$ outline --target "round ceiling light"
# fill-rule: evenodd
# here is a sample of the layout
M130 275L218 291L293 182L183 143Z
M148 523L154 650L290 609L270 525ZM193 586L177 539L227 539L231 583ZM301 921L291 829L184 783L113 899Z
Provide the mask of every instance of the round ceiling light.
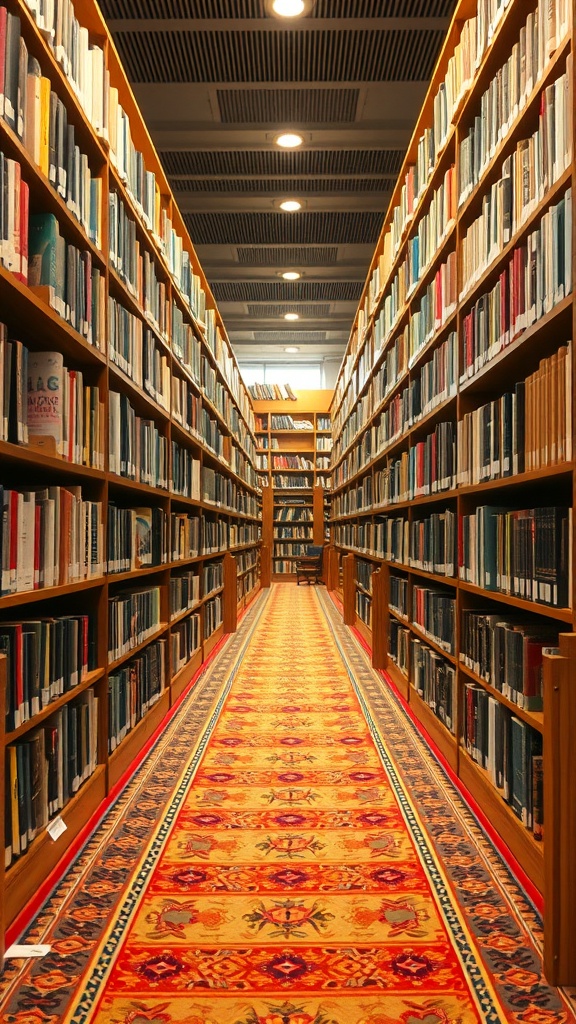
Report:
M287 212L295 212L301 209L301 203L296 200L285 200L280 203L280 208Z
M296 17L303 13L305 8L304 0L274 0L272 7L275 13L283 17Z
M301 274L296 271L287 271L282 273L282 278L287 281L295 281L301 278Z
M295 321L299 319L299 314L298 314L294 312L289 312L284 315L284 319L290 321Z
M293 346L287 346L289 347L285 347L284 351L287 353L291 354L295 354L299 352L299 347Z
M303 138L300 134L293 132L283 132L275 137L274 142L282 148L291 149L299 147L304 142Z

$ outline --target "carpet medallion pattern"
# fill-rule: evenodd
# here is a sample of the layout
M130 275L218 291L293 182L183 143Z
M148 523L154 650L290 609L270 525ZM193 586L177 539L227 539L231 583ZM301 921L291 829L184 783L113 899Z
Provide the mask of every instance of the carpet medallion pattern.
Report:
M311 1024L566 1024L575 1020L568 1001L542 981L537 950L516 908L539 936L539 920L433 758L418 743L403 711L369 667L363 652L341 625L330 601L316 589L279 585L260 604L251 624L217 663L218 690L206 690L204 720L156 828L142 828L148 839L118 910L108 913L101 945L91 942L79 992L64 1013L36 1015L33 1003L19 1004L15 992L0 1021L12 1024ZM69 917L69 942L82 941L82 922ZM138 805L154 802L154 789L143 788ZM97 856L91 864L90 885L101 862ZM186 719L172 739L186 738ZM35 984L42 991L39 968Z

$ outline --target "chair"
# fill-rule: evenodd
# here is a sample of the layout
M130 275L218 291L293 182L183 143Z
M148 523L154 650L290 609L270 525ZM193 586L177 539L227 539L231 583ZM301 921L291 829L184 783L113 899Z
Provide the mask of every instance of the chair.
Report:
M313 580L317 584L321 582L323 551L323 546L309 546L305 555L298 558L295 564L297 580L297 585L299 585L301 580L307 580L309 585Z

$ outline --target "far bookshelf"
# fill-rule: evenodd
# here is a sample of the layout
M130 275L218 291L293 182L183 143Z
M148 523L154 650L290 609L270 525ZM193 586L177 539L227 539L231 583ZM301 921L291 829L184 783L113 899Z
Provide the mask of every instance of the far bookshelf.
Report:
M257 446L257 468L262 489L262 536L264 548L268 554L270 575L273 580L288 580L294 577L294 561L311 545L324 545L328 538L328 524L325 498L330 492L331 479L330 466L332 438L329 410L333 394L332 390L295 392L297 401L253 400Z

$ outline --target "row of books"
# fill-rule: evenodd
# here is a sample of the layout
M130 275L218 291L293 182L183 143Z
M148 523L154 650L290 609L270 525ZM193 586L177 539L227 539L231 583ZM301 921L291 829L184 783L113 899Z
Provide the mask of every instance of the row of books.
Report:
M7 745L5 839L5 865L9 866L19 856L24 854L33 840L64 807L97 768L97 734L98 700L92 688L88 688L71 701L55 711L44 725L27 734L23 740Z
M509 709L479 685L470 683L465 685L464 712L464 744L472 759L487 771L495 788L500 791L503 798L523 824L540 841L543 837L543 776L542 737L540 733L513 715Z
M295 569L294 561L278 558L273 558L273 573L277 575L285 575L294 573Z
M194 654L200 648L201 636L201 617L199 613L193 613L174 627L171 631L170 641L171 655L171 668L174 675L186 666Z
M187 319L183 311L174 299L171 306L170 327L170 332L172 351L176 359L192 378L198 385L201 380L201 357L202 347L199 335Z
M316 449L318 452L323 451L331 452L333 446L333 442L331 437L316 437Z
M158 700L166 685L166 640L162 639L151 643L108 677L108 752L112 753L149 710Z
M184 561L203 554L215 554L229 549L231 537L234 543L250 542L254 538L251 534L246 541L239 541L240 528L223 520L213 521L204 516L200 518L187 513L172 512L169 518L163 509L156 507L123 508L109 502L108 509L108 557L107 570L109 574L133 571L141 567L162 565L169 561Z
M283 507L275 507L274 516L275 519L286 522L312 522L313 516L312 509L303 505L287 505Z
M543 216L539 226L529 234L524 243L514 249L510 261L502 268L497 283L489 292L481 295L463 321L461 380L469 379L525 330L548 313L572 291L572 257L571 252L572 192L569 188L564 197Z
M552 623L533 620L516 613L509 615L485 611L464 610L462 614L462 638L460 658L465 665L511 701L526 710L539 711L543 709L542 666L543 654L553 652L557 646L559 634Z
M81 486L52 487L24 490L6 488L0 485L0 504L2 508L2 530L0 540L0 551L2 570L0 594L9 594L62 585L102 575L104 563L104 534L101 502L85 499Z
M407 619L408 617L408 582L407 578L390 575L389 580L389 607L399 615Z
M536 203L541 202L548 190L569 166L571 161L571 135L569 91L572 80L572 54L568 54L566 72L543 90L540 97L538 129L530 138L519 142L515 152L503 162L501 183L502 203L506 212L504 230L508 237L515 233ZM519 58L516 47L507 63L493 80L481 99L480 110L468 134L461 142L459 153L459 203L463 203L480 181L501 142L507 136L507 122L518 105L517 95L520 68L514 66Z
M249 386L248 390L252 398L256 400L292 400L296 401L297 399L289 384L268 384L256 383Z
M256 569L253 569L244 575L238 577L237 584L237 599L239 603L244 597L252 592L257 584L259 578Z
M108 659L114 661L122 657L135 647L143 643L159 629L161 618L161 595L159 586L140 587L118 592L109 598L108 619Z
M205 563L202 568L203 593L207 595L214 591L222 588L224 584L223 560L218 560L220 561Z
M372 629L372 601L371 596L361 591L357 590L355 596L355 606L357 615L368 628Z
M180 445L175 441L171 442L171 461L172 487L173 493L190 498L200 500L201 496L201 465L200 460L195 458L191 450Z
M180 573L171 575L169 583L169 597L170 617L173 618L184 612L193 608L199 603L200 597L200 575L192 569L184 573Z
M428 638L433 640L445 651L450 654L454 654L455 644L456 603L453 594L423 585L414 585L412 593L412 620Z
M272 414L270 417L270 426L272 431L277 430L295 430L302 431L315 429L312 421L306 419L298 420L289 415ZM255 428L261 430L267 430L267 417L259 417L258 419L263 425Z
M417 638L410 637L410 673L412 682L416 691L450 732L454 733L455 727L456 693L456 670L444 657Z
M109 256L110 262L138 304L144 317L164 339L168 338L170 309L166 281L159 278L159 273L153 255L145 248L141 248L136 224L128 214L122 201L115 191L109 194Z
M372 573L375 567L373 564L362 559L356 559L355 565L356 573L356 582L369 593L372 593Z
M6 719L5 724L7 733L14 730L46 708L51 702L77 686L96 665L95 641L93 623L88 615L61 615L14 622L0 622L0 651L7 657Z
M309 544L307 543L300 543L275 541L274 546L274 553L275 557L296 557L306 555Z
M159 430L154 420L138 416L126 394L109 390L108 468L110 472L147 485L164 489L168 489L168 440Z
M170 367L168 358L155 334L141 319L130 312L112 296L108 297L108 332L110 360L116 365L136 384L141 388L159 405L166 410L170 409L171 382Z
M205 641L210 637L222 623L222 599L221 595L216 595L209 600L203 607L203 637Z
M104 469L104 408L98 387L85 384L82 371L68 369L64 364L63 354L56 352L32 352L19 341L9 341L6 326L0 323L0 376L2 380L0 391L0 440L16 444L28 444L40 438L54 438L54 453L69 461L99 469Z
M257 517L259 513L258 499L255 495L244 490L232 479L206 465L203 465L201 475L201 500L241 513Z
M409 646L412 635L409 629L402 625L397 619L390 616L388 644L388 656L403 674L407 675L408 670L409 650Z
M392 561L396 560L428 572L453 578L456 574L457 558L457 514L453 511L446 508L443 512L435 513L421 519L414 520L409 523L409 547L407 548L405 536L407 520L391 520L390 538L386 548L390 555ZM407 552L407 559L402 558Z
M407 251L407 276L406 280L408 296L412 292L420 280L426 273L437 251L452 229L456 212L455 169L453 165L447 170L439 187L432 195L426 212L419 220L416 233L408 240Z
M459 578L485 589L556 607L570 607L572 570L571 561L572 507L556 506L517 510L494 506L480 506L473 514L462 516L459 540Z
M287 490L294 489L311 488L313 483L313 475L296 474L292 476L288 476L285 474L275 473L272 478L272 485L276 488Z
M32 159L83 226L86 233L95 244L99 244L101 211L101 179L91 176L87 154L81 152L75 141L75 126L69 122L66 106L57 94L52 90L49 78L42 76L41 64L28 50L25 40L21 33L20 18L0 6L0 116L20 140Z
M295 455L275 455L272 459L272 469L299 469L310 470L314 469L314 465L312 461L303 456Z
M560 347L552 356L542 359L536 371L516 384L513 390L465 415L458 423L458 483L463 485L477 483L497 477L504 477L569 461L572 456L572 404L570 399L572 383L572 362L571 343Z
M278 527L274 529L274 537L278 539L292 539L296 540L301 539L308 540L312 540L312 528L304 526L294 526L290 527Z
M252 551L240 553L234 556L238 575L246 573L250 570L255 570L257 567L258 561L256 552Z

